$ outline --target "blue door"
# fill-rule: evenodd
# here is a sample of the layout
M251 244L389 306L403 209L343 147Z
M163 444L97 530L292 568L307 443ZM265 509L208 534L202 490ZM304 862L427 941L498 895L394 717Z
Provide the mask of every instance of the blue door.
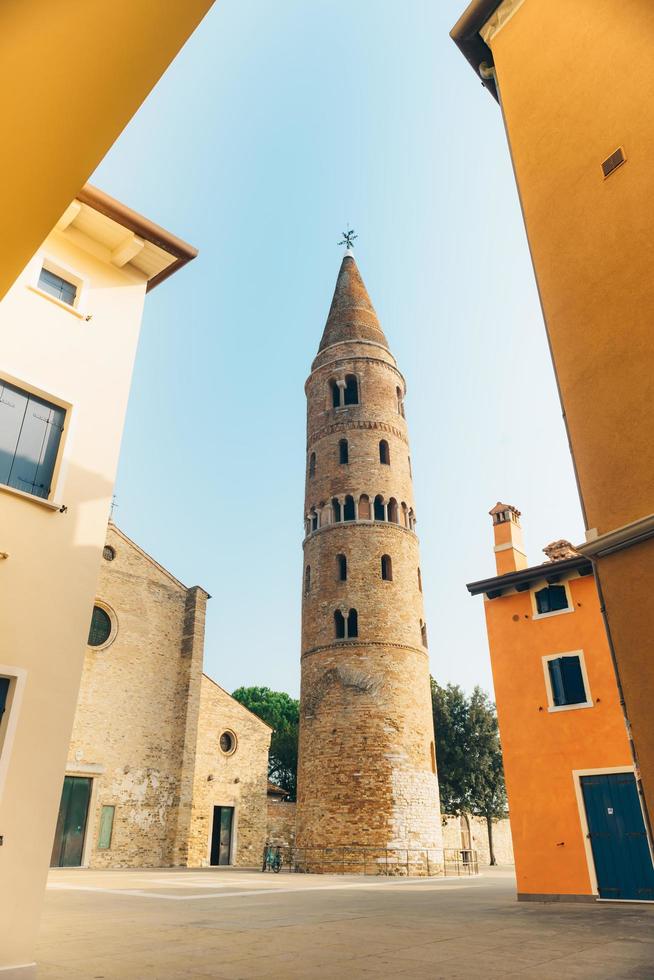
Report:
M633 773L615 773L580 777L598 886L599 896L606 899L654 900L654 869L646 835L643 816Z

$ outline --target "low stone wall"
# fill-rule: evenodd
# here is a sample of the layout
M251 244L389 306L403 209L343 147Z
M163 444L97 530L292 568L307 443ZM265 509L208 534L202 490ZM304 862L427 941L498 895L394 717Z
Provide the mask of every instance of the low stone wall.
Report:
M493 836L494 850L497 863L501 865L514 865L514 858L509 818L504 818L493 823ZM486 819L470 816L469 820L471 839L471 848L477 852L479 867L490 866L490 857ZM460 817L444 817L443 832L444 848L454 848L458 849L462 847L462 839Z

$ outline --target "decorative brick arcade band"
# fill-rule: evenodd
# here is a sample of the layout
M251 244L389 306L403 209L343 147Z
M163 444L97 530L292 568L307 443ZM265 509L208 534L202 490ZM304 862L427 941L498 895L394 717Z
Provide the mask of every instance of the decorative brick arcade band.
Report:
M443 851L418 541L415 531L415 509L404 406L405 387L350 250L343 259L323 337L306 386L308 408L303 589L302 676L297 818L297 844L303 856L303 870L319 872L351 871L349 864L328 859L334 847L368 855L362 871L381 874L443 874Z

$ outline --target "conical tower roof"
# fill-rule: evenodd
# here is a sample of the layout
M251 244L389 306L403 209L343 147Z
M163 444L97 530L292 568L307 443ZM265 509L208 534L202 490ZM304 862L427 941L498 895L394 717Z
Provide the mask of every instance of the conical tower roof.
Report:
M345 341L367 340L376 342L388 348L388 344L380 325L375 311L353 256L349 251L343 258L337 280L333 298L319 348L319 352L333 344Z

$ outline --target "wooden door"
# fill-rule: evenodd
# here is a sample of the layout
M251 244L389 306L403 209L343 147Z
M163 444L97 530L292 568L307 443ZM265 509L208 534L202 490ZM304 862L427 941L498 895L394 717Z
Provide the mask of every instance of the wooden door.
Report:
M78 866L82 864L83 851L91 790L92 778L65 776L51 859L51 867L67 867Z
M580 777L600 898L630 900L654 900L654 868L648 844L639 797L633 772L591 775Z

